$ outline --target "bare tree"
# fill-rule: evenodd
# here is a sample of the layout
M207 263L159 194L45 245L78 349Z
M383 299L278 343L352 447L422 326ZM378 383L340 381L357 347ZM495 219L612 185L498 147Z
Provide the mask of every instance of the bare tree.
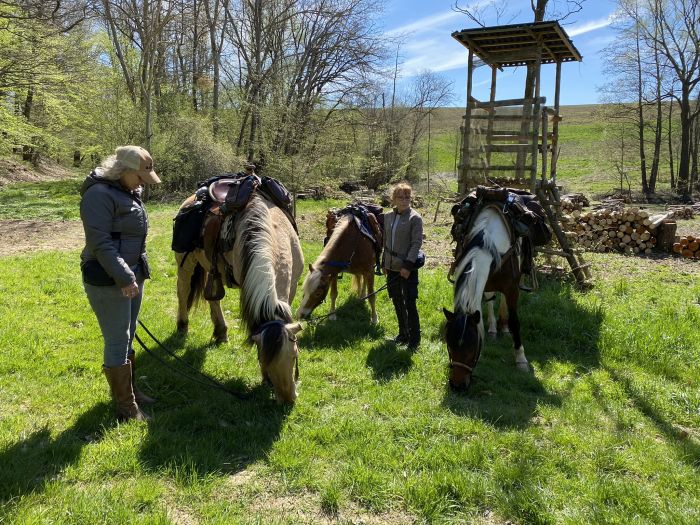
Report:
M654 47L663 57L662 67L668 70L676 78L678 89L671 94L678 102L681 133L677 185L677 189L682 198L689 199L690 194L691 144L693 122L698 116L698 109L693 107L691 102L693 98L698 96L698 86L700 82L700 38L698 30L700 26L700 4L695 0L643 0L643 8L636 12L628 10L625 13L636 21L644 38L652 43Z
M166 0L102 0L103 16L118 57L127 86L135 103L137 97L145 115L144 131L146 148L150 149L153 130L152 95L157 73L161 69L159 61L165 58L158 53L160 43L164 38L167 26L174 16L174 4ZM131 44L130 52L137 55L137 65L134 69L126 59L121 43L123 37Z

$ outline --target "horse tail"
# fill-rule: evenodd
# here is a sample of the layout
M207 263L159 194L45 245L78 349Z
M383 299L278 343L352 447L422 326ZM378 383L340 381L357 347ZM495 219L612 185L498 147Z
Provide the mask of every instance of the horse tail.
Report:
M200 264L196 264L190 280L190 289L187 300L187 306L188 310L194 305L200 302L204 299L204 290L206 275L204 269Z

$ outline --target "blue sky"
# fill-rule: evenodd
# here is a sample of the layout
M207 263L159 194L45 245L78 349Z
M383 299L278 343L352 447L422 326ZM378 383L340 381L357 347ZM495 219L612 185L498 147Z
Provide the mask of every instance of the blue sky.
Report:
M382 21L385 34L395 37L404 36L399 52L401 61L400 72L404 83L421 71L430 70L452 81L455 95L454 106L463 106L466 100L466 76L467 50L450 36L453 31L477 27L466 15L453 11L454 0L387 0ZM615 6L611 0L587 0L583 6L583 10L568 17L562 24L583 57L583 62L564 63L562 67L561 105L598 103L599 99L597 87L604 83L603 60L599 52L613 41L614 33L610 25ZM508 68L498 74L496 95L498 99L518 98L522 96L524 77L524 68ZM529 0L507 0L507 14L501 18L500 24L531 22L533 18ZM475 72L473 94L477 99L484 100L489 99L490 71L483 66ZM547 105L554 105L554 65L544 65L542 71L542 94L547 97ZM460 0L460 6L476 5L476 0ZM486 25L498 25L493 17L485 20ZM492 16L493 10L487 9L486 13ZM482 5L489 2L481 0Z

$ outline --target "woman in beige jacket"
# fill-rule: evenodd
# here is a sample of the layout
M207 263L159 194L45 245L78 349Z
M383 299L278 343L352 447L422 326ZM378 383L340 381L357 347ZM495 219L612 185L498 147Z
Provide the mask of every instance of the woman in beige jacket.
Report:
M406 183L399 183L393 189L391 202L393 210L384 216L384 238L383 267L387 277L387 288L396 312L400 333L393 339L396 344L408 344L409 350L414 351L418 348L421 339L419 318L416 303L418 295L418 271L416 264L423 240L423 219L411 206L412 187Z

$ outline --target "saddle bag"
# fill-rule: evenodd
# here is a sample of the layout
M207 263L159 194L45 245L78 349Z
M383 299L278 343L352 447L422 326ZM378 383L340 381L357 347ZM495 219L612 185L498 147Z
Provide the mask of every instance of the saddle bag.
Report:
M551 230L547 224L547 218L543 208L540 203L535 200L526 201L526 206L534 215L537 219L530 227L529 235L534 246L543 246L550 243L552 239L552 234Z
M210 205L203 201L196 201L191 206L181 209L173 220L173 234L171 246L172 250L179 253L188 253L200 246L200 240L203 222Z
M290 193L282 183L275 179L270 177L264 176L262 179L261 188L272 200L276 205L290 212L292 208L292 197Z

